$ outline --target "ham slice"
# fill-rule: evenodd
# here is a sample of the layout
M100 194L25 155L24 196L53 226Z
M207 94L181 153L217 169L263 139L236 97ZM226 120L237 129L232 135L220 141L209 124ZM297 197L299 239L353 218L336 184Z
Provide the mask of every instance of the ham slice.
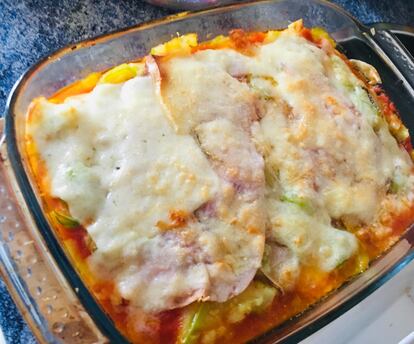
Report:
M171 60L161 60L147 59L148 69L160 86L159 92L167 114L178 133L193 135L223 183L223 189L209 205L196 212L201 225L207 226L209 235L215 235L217 239L216 247L227 247L229 257L224 265L207 265L211 283L208 300L222 302L244 290L253 278L261 263L263 253L265 220L263 204L264 194L264 164L262 156L257 152L251 137L251 127L256 118L255 98L250 93L247 86L228 73L224 67L214 65L203 59L203 53Z

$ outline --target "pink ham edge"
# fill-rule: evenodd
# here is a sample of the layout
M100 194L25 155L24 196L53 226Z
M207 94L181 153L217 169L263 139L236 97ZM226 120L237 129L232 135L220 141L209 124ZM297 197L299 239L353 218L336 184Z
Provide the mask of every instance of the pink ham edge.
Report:
M230 298L239 294L244 291L253 279L257 271L260 267L264 249L264 243L265 237L263 228L262 233L256 236L260 238L260 242L257 249L254 253L255 257L253 257L254 262L252 267L235 276L230 273L225 276L229 278L220 279L220 274L215 274L216 266L208 263L207 268L210 278L210 288L205 293L199 292L192 297L186 300L187 304L192 302L187 300L213 301L224 302ZM264 177L257 180L252 180L252 185L244 185L246 178L232 180L226 177L224 170L229 166L216 166L216 171L226 183L233 184L238 194L246 193L245 197L251 202L251 195L247 195L253 188L257 198L261 197L264 187ZM168 115L170 111L164 100L161 90L162 77L156 60L151 56L147 56L145 60L147 71L154 81L156 85L156 92L168 117L173 118ZM215 211L215 207L219 200L212 200L194 212L199 217L201 222L204 218L208 218L216 215ZM256 152L255 156L254 167L263 167L263 158ZM248 120L250 124L256 116L253 114ZM247 175L251 176L251 171L247 171ZM243 230L238 228L234 228L234 230ZM247 128L241 128L245 132ZM250 133L248 135L250 139Z

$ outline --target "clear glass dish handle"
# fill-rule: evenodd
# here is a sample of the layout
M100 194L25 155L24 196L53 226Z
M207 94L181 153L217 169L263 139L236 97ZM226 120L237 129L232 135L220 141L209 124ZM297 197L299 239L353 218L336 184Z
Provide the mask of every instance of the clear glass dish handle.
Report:
M38 236L33 235L34 225L24 213L28 214L22 201L17 199L21 196L16 190L10 169L8 161L3 129L4 119L0 117L0 258L0 272L14 300L39 341L43 343L102 343L107 342L77 299L74 292L67 284L57 267L49 262L51 258L45 245Z
M407 49L391 31L384 29L376 29L374 25L366 34L367 38L376 45L377 48L384 53L383 58L391 60L398 69L397 73L399 74L402 81L408 83L409 87L414 97L414 58Z

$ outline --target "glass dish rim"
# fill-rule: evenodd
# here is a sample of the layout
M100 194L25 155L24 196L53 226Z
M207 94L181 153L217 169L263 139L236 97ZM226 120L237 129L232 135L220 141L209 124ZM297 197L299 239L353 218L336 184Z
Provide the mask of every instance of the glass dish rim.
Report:
M100 305L91 294L75 268L71 263L58 240L53 234L53 230L46 219L41 205L37 200L35 191L32 187L24 167L22 157L18 147L15 129L14 106L26 83L43 65L55 60L67 53L113 39L133 31L138 31L172 22L176 22L211 13L236 10L240 8L261 4L281 2L285 0L254 0L210 9L191 12L183 12L140 24L123 28L74 43L69 44L44 56L26 70L15 83L8 96L4 113L5 126L4 133L7 154L15 178L39 233L46 242L53 258L72 289L78 289L76 293L84 307L91 316L96 325L109 340L119 343L129 343L118 330L109 316L105 313ZM308 326L298 329L282 339L281 342L295 343L309 336L337 318L353 307L372 293L401 270L405 266L414 259L414 251L412 250L399 261L395 263L392 267L376 280L371 282L342 303L337 305L327 313L317 318ZM326 0L313 0L311 1L330 8L351 20L361 33L368 32L368 27L362 24L343 8ZM266 331L251 340L253 342L259 341L264 336L269 335L286 327L300 317L302 313ZM344 283L339 289L346 288L348 283ZM325 300L321 299L313 307Z

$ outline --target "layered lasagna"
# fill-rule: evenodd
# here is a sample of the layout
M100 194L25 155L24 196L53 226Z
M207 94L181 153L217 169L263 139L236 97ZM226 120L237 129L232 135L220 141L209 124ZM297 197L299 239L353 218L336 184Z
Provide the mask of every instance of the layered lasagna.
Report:
M321 28L306 29L299 20L282 31L248 32L238 30L199 44L195 34L180 36L151 50L149 55L137 61L123 64L105 72L97 72L61 90L51 97L34 99L28 111L26 127L26 147L32 173L48 219L89 289L128 340L135 343L235 343L244 342L296 315L355 275L365 270L371 261L390 247L414 220L414 174L409 136L392 103L382 90L380 77L374 68L361 61L349 60L335 48L335 43Z

